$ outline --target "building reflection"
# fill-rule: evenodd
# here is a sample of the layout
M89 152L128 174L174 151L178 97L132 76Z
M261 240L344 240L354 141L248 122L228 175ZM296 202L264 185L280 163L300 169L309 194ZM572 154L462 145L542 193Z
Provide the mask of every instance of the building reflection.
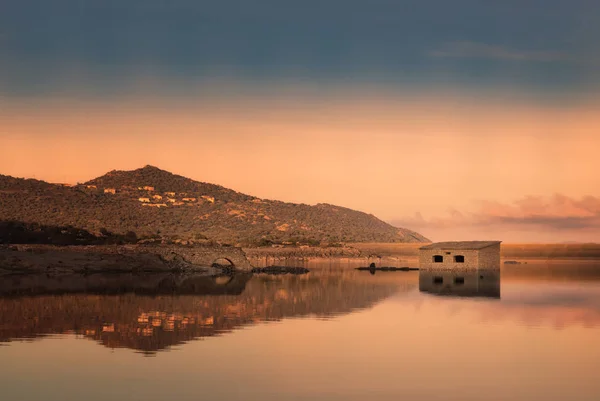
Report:
M419 270L419 291L442 296L469 297L473 297L500 298L500 269L495 270L473 270L459 271L437 270Z

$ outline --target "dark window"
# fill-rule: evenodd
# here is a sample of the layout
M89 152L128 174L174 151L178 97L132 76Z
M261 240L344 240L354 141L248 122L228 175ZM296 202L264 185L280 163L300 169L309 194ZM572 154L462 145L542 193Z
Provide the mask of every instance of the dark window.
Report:
M443 277L439 276L434 276L433 279L433 283L438 285L443 284Z
M463 255L455 255L454 258L455 263L464 263L465 260Z
M450 255L452 253L450 252L445 252L446 255Z
M443 261L443 256L441 255L434 255L433 258L433 262L436 263L442 263Z
M464 277L455 277L454 279L454 283L458 285L463 285L465 281Z

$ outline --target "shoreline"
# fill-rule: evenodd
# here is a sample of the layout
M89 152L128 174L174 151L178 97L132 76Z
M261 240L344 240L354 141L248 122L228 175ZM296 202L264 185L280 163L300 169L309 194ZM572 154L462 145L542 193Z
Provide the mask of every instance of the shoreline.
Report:
M133 272L209 272L216 269L212 266L215 261L226 259L233 263L237 271L250 271L253 267L262 268L268 266L300 266L319 260L329 260L348 261L355 265L359 263L369 266L373 262L378 266L417 268L419 264L418 249L424 244L380 244L350 244L339 247L265 247L243 248L224 246L180 245L150 245L146 244L128 245L72 245L62 246L38 244L26 244L0 245L0 275L15 274L116 273ZM563 245L543 244L539 245L527 244L506 244L501 247L502 266L530 266L575 261L586 264L600 264L600 244Z
M26 245L0 245L0 274L28 273L33 274L45 273L50 274L79 273L85 274L96 273L190 272L205 272L218 271L212 265L219 266L221 261L229 262L240 271L249 271L252 267L242 249L233 247L199 246L194 247L166 245L74 245L62 246L38 244Z
M289 258L305 259L322 258L349 258L370 261L384 261L407 262L418 261L420 247L427 243L349 243L342 247L248 247L242 248L249 259L258 259L279 260ZM501 259L506 260L524 260L531 261L554 260L567 260L596 261L600 260L600 244L501 244Z

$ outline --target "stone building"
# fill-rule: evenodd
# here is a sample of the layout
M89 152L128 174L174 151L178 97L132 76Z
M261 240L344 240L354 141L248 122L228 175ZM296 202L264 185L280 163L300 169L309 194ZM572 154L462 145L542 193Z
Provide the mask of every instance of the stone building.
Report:
M500 247L501 241L457 241L455 242L445 242L435 243L419 248L419 260L420 268L426 270L471 270L500 269Z

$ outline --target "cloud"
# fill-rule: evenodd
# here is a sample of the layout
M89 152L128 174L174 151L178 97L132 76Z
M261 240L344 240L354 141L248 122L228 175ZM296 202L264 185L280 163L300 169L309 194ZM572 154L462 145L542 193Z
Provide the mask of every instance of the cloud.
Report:
M501 223L523 225L532 225L546 227L552 229L592 228L600 228L600 199L590 196L579 199L574 199L560 194L556 194L549 198L529 196L509 204L504 204L486 201L482 202L479 211L473 215L474 221L480 224L490 224Z
M495 227L500 230L509 228L514 229L544 231L579 230L600 230L600 198L589 196L578 199L559 194L550 197L528 196L517 200L511 203L503 203L495 201L479 201L474 212L463 212L453 209L449 209L446 215L425 219L419 212L414 216L393 222L397 224L415 229L441 229L457 227Z
M466 41L459 41L457 42L449 42L445 44L440 48L430 52L429 55L433 57L446 58L477 58L516 61L556 62L557 61L573 61L570 55L558 52L518 50L502 46Z

